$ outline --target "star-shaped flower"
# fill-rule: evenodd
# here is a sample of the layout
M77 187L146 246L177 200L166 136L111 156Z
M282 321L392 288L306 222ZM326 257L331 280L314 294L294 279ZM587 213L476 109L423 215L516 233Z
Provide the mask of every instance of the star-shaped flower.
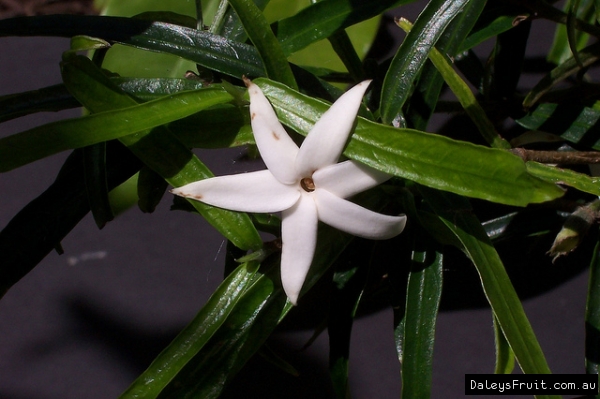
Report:
M365 81L357 85L340 97L313 127L299 148L283 128L270 104L259 87L249 80L244 79L249 91L251 123L257 147L268 169L256 172L216 177L195 182L173 190L174 194L204 202L210 205L237 211L261 213L282 212L282 236L281 277L284 290L290 301L295 305L313 258L317 237L317 226L319 220L333 227L356 236L372 239L386 239L400 234L405 226L406 216L387 216L369 210L344 199L386 181L391 176L351 160L337 163L353 126L363 96L370 82Z

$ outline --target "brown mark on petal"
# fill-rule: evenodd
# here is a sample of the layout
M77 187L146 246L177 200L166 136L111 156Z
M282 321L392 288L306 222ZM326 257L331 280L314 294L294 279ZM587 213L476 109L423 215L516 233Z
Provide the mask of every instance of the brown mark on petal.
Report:
M189 197L196 199L196 200L200 200L204 197L202 195L198 194L199 195L193 195Z
M315 185L313 179L309 177L305 177L307 178L303 178L300 182L301 187L307 192L311 192L315 191Z
M256 115L257 114L253 112L251 115L251 120L255 120L254 119Z
M280 137L276 132L272 131L272 134L275 140L280 140Z

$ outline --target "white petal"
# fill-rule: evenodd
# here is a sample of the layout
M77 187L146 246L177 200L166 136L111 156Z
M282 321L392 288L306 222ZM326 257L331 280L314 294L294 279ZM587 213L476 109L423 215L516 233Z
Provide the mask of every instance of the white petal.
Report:
M250 106L251 124L256 143L262 158L269 169L280 182L286 184L290 184L299 180L295 168L295 162L298 152L298 147L289 136L279 121L271 105L259 87L246 79L245 82L248 88L250 99Z
M336 163L342 152L355 121L358 110L365 92L369 85L370 81L363 81L342 95L322 116L315 124L302 144L296 160L296 169L299 175L304 177L309 176L316 170L324 166Z
M314 193L315 201L317 204L319 220L342 231L361 237L371 239L387 239L395 236L401 233L404 228L406 220L406 216L389 216L374 212L360 206L351 202L338 197L325 190L317 189Z
M291 208L282 212L282 244L281 267L281 276L283 288L290 301L295 305L309 269L315 252L318 219L316 205L311 195L302 195L299 201Z
M324 167L316 171L312 176L316 187L324 189L337 196L343 198L349 197L370 188L378 185L388 180L391 176L360 163L352 160L342 162Z
M236 211L264 213L281 211L290 208L298 200L300 193L297 187L282 184L272 176L269 170L216 177L199 181L171 190L171 192L177 195L197 200L207 204Z

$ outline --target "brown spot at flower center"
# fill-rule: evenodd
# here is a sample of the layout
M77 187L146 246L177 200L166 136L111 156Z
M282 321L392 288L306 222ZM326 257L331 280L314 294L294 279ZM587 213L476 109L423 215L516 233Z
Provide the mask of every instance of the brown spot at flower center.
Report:
M309 177L305 177L307 178L303 178L300 182L301 187L307 192L313 192L315 189L315 185L313 179Z
M280 136L275 132L273 130L272 134L275 140L280 140Z

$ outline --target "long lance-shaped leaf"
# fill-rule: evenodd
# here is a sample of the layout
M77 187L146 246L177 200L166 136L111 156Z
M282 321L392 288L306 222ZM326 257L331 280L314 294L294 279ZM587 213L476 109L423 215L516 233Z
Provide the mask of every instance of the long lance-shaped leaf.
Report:
M174 122L170 125L174 134L189 147L196 148L219 148L244 145L254 143L254 138L249 125L244 125L244 118L239 108L233 105L227 105L216 108L212 108ZM0 97L0 121L6 120L32 113L44 111L55 111L82 106L68 91L63 84L37 90ZM166 78L155 78L157 79L110 77L111 81L127 94L139 100L148 101L187 90L195 90L204 87L202 83L186 79Z
M376 16L391 8L414 1L415 0L323 0L312 4L295 15L277 22L277 36L285 54L289 55L306 47L312 43L327 38L335 32Z
M532 161L525 163L530 174L558 184L561 184L575 188L581 191L600 196L600 178L596 177L593 177L567 169L562 169L553 166L547 165Z
M411 92L411 87L419 72L427 59L430 50L456 15L462 11L465 6L470 0L432 0L418 17L412 30L407 36L394 57L384 80L381 95L381 105L380 109L382 120L385 124L391 124L401 113L402 108Z
M444 79L432 63L426 63L423 68L419 76L414 89L413 98L418 98L420 101L412 101L405 107L406 113L405 117L410 126L419 130L425 130L434 111L444 84ZM466 5L462 12L451 22L437 42L435 47L442 53L450 57L454 57L459 53L456 51L458 47L464 40L466 36L473 28L485 6L485 2L481 1L473 1Z
M558 104L556 103L543 103L538 106L527 115L515 122L528 130L545 132L560 135L561 138L570 142L577 143L581 147L587 147L600 150L600 125L598 122L600 119L600 102L597 101L590 106L586 106L578 102L572 101ZM559 137L554 138L560 141Z
M0 296L35 267L51 251L60 247L60 242L84 217L90 210L82 168L83 156L82 150L75 150L66 160L54 182L41 194L22 209L0 233ZM140 169L141 164L131 153L118 143L107 144L107 178L108 188L112 189L124 182Z
M489 16L485 14L493 14L493 18L490 22L477 27L473 30L460 46L457 53L461 53L471 49L485 41L494 37L513 28L515 23L522 19L530 18L528 14L518 13L513 10L507 10L511 14L507 15L498 12L493 9L491 11L482 13L482 19L484 20Z
M442 290L442 281L443 259L442 254L434 250L414 251L412 266L408 283L404 326L402 360L402 398L429 398L431 393L433 354L436 321Z
M269 78L283 83L294 88L298 88L290 67L280 45L260 9L256 6L252 0L229 0L229 2L235 10L243 25L246 32L258 51L265 67L266 73Z
M344 153L348 157L395 176L406 178L430 187L501 203L523 206L531 203L547 201L561 196L564 192L555 185L541 179L529 175L523 161L507 151L489 148L411 129L398 129L368 121L359 117L355 131ZM279 84L262 79L255 81L271 101L281 121L301 134L307 134L315 123L328 107L325 103L305 96Z
M595 43L581 50L578 54L580 63L573 57L571 57L548 73L545 77L540 80L526 96L523 102L523 108L530 108L539 101L542 96L558 83L580 70L582 66L585 67L589 66L596 62L600 59L600 43Z
M464 198L433 190L422 188L421 192L426 200L430 204L442 223L439 227L445 226L456 238L455 245L465 253L472 261L480 277L482 286L494 314L498 321L507 340L510 345L521 368L525 374L551 374L541 348L530 324L526 316L522 305L498 254L486 234L481 224L470 210L469 203ZM556 396L541 396L537 398L548 398Z
M174 54L203 66L237 78L243 75L256 76L265 76L265 71L257 51L254 47L243 43L228 40L223 37L183 26L162 22L156 22L132 18L97 16L51 15L53 16L21 17L0 21L0 36L53 36L70 37L78 35L85 35L144 49Z
M157 357L143 374L122 394L120 398L144 398L157 397L160 393L171 381L176 374L199 352L210 339L222 326L247 290L252 284L253 280L259 266L252 261L241 265L235 270L222 282L196 316Z
M222 89L211 88L178 93L172 96L129 107L87 116L59 121L38 127L0 139L0 172L5 172L56 153L69 149L78 148L104 141L118 138L150 129L189 116L206 108L231 101L232 97Z
M164 178L167 182L176 187L213 176L209 169L184 145L166 128L162 127L158 130L150 131L143 131L127 136L121 136L120 140L139 158L149 167ZM81 56L76 56L63 63L62 70L65 83L74 96L92 112L125 107L136 102L113 85L110 80L86 58ZM262 247L262 241L247 215L209 206L197 201L190 201L194 208L225 236L241 249L256 249ZM94 114L100 116L104 114Z
M492 123L487 116L468 86L453 68L450 63L444 55L434 47L429 54L429 58L442 76L461 104L464 109L489 145L495 148L510 148L510 144L501 138ZM410 31L412 27L409 21L400 19L397 24L406 31Z

